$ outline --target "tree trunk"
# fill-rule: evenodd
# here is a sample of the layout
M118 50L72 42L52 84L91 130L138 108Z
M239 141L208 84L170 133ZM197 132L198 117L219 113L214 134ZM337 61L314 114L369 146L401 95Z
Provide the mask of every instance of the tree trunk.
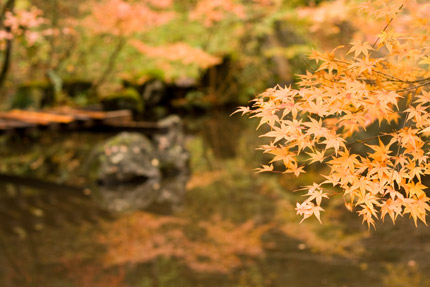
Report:
M6 42L6 47L2 65L0 72L0 90L1 90L7 77L10 65L13 45L13 39L8 39ZM0 16L0 28L4 28L4 23L6 12L13 12L15 5L15 0L8 0L8 1L5 5ZM9 33L11 32L10 27L5 27L5 31Z
M91 94L96 94L98 89L107 79L114 69L116 64L117 59L120 54L126 43L125 39L121 37L117 45L111 55L110 55L108 63L105 70L97 81L95 81L90 91Z

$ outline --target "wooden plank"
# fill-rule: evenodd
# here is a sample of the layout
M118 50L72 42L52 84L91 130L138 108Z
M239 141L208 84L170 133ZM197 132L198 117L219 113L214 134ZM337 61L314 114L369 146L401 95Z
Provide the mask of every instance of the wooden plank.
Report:
M57 130L66 128L70 129L105 128L123 130L134 130L146 132L161 132L162 128L156 123L144 122L136 122L132 120L132 112L128 110L106 111L108 112L100 111L80 110L67 107L62 107L38 112L23 110L14 110L7 112L0 112L0 133L6 133L35 128L43 129L46 128Z
M88 121L92 121L92 118L89 117L85 115L73 113L67 113L62 111L52 110L45 110L44 112L51 114L58 115L64 115L73 117L75 121L85 122Z
M113 119L124 121L131 121L132 119L132 112L129 110L118 110L116 111L111 111L105 112L105 120L115 120Z
M68 107L60 107L53 110L51 110L62 114L72 116L87 117L92 119L95 120L103 121L108 120L131 120L132 118L132 114L130 110L105 111L99 111L83 110L75 109Z
M49 111L49 112L53 112L65 115L73 116L78 118L85 119L89 119L102 120L104 117L104 113L100 111L81 110L68 107L57 107L57 108L50 110Z
M56 115L42 112L38 112L19 110L12 110L12 111L0 113L0 118L16 120L24 122L36 124L45 126L53 124L68 124L73 122L74 118L70 116L64 115Z

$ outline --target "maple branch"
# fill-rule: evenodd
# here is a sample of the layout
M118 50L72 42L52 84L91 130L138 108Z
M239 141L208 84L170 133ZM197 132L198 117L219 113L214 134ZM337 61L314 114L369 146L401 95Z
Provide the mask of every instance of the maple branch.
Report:
M393 16L389 21L384 28L381 33L385 32L391 24L393 22L394 18ZM399 8L397 12L395 13L396 17L398 13L402 10L404 6L408 1L409 0L406 0ZM380 37L377 37L377 38L373 44L372 46L375 50L375 47L379 41L380 39ZM372 51L374 50L370 51L370 53L374 52Z
M391 135L389 134L382 134L378 135L362 139L355 139L355 141L345 144L345 146L351 146L355 144L361 144L369 142L371 140L382 137L389 136Z
M412 84L416 83L425 82L425 83L420 85L400 90L396 90L396 92L400 92L405 91L412 90L416 88L430 84L430 77L412 81L404 80L401 79L394 76L377 70L372 71L383 76L389 81L394 82L398 82L408 84ZM338 63L351 66L353 63L351 62L335 59L331 61ZM356 80L368 81L373 79L358 79Z
M409 87L404 89L397 90L394 92L401 93L399 92L404 92L414 90L424 86L430 85L430 80L426 79L429 80L421 84L414 86Z

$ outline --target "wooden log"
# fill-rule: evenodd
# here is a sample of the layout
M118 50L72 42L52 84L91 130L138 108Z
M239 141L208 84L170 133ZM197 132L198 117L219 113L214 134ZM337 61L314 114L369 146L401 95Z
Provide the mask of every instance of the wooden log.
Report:
M48 112L53 113L65 115L72 116L78 119L84 120L95 119L99 120L103 119L104 115L102 111L97 111L81 110L68 107L57 107L51 110L48 110Z
M29 123L45 126L48 126L52 124L68 124L73 122L74 118L70 116L64 115L56 115L48 113L19 110L12 110L12 111L0 113L0 118L16 120Z
M28 129L41 129L60 130L64 129L69 130L71 129L76 130L89 128L106 130L107 129L135 131L153 133L163 133L166 129L153 122L137 122L132 120L132 112L128 110L106 111L108 112L100 111L80 110L67 107L60 107L52 109L38 112L34 111L18 110L14 110L7 112L0 112L0 133L12 133L16 131L25 131Z
M105 124L114 123L127 122L132 121L132 112L129 110L119 110L115 111L104 112L105 114L103 119L103 123Z
M52 110L58 113L71 116L78 117L83 117L90 118L94 120L104 121L107 120L132 120L132 113L130 110L104 111L99 111L83 110L75 109L68 107L59 107Z

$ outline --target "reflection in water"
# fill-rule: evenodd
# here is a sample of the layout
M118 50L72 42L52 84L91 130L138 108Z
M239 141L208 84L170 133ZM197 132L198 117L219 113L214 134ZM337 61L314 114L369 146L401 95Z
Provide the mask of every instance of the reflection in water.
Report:
M165 216L164 217L156 216L146 213L138 212L122 218L113 223L106 224L99 241L107 246L106 265L122 265L128 263L139 263L150 262L159 257L174 258L193 270L200 272L208 272L227 273L233 269L241 266L247 262L241 257L255 257L263 254L261 236L267 230L268 226L258 226L251 220L241 224L234 224L230 221L215 217L209 221L194 222L181 218Z
M173 177L170 177L160 181L159 179L152 179L139 183L131 183L116 185L99 186L96 191L95 196L98 202L103 208L113 212L117 212L134 211L144 209L163 214L168 214L178 210L182 206L185 194L185 187L189 176L184 174Z
M186 144L191 153L191 179L173 177L157 186L152 181L116 188L86 190L66 188L67 184L86 184L84 164L95 145L107 139L107 135L75 134L45 140L25 148L14 144L14 150L1 149L0 170L40 179L27 184L21 180L0 184L0 286L9 287L23 286L40 287L110 287L257 286L429 286L426 272L430 267L426 254L430 251L429 232L427 228L416 228L407 220L398 222L396 226L386 224L377 226L377 230L368 232L354 216L344 209L342 200L332 202L327 207L322 226L316 220L300 224L291 204L297 200L297 195L291 192L301 185L306 185L318 172L310 170L300 181L293 177L273 175L257 175L252 171L262 160L262 154L254 154L254 149L258 144L255 134L255 124L218 114L205 119L191 120L187 123ZM186 194L177 190L187 184ZM162 202L174 202L169 207Z

